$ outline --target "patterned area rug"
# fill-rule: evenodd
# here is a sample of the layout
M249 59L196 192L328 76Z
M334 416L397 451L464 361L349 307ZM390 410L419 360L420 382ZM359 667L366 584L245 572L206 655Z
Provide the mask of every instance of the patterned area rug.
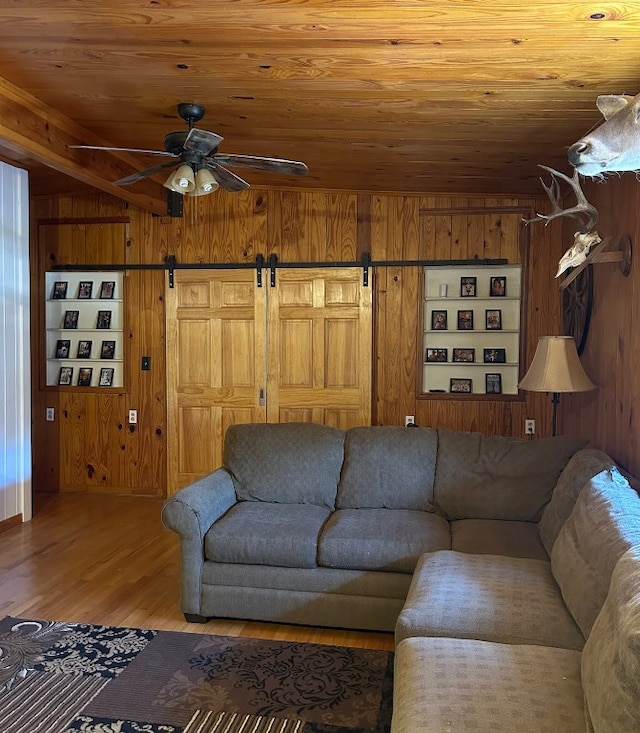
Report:
M384 733L390 730L393 655L388 652L316 644L296 643L79 624L35 621L7 617L0 622L0 725L2 733Z

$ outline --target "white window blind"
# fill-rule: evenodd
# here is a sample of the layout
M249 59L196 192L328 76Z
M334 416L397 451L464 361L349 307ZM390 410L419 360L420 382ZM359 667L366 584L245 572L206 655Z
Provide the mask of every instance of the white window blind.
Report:
M0 402L0 521L21 514L25 520L31 519L31 395L30 359L29 247L28 172L0 162Z

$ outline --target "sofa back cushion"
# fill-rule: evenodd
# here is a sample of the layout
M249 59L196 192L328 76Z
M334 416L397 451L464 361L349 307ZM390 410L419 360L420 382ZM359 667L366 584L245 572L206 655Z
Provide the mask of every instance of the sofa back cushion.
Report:
M569 437L559 437L529 441L499 436L486 436L476 433L438 429L438 450L434 488L435 505L451 520L468 518L531 521L539 519L562 470L571 456L587 443L585 439Z
M587 638L608 593L613 570L620 557L632 546L640 546L640 497L629 485L626 479L614 468L605 470L590 480L579 495L573 510L560 532L551 552L551 570L560 588L565 602L583 633Z
M538 525L539 534L546 551L550 555L558 534L572 511L580 492L589 480L605 469L615 467L614 461L605 453L599 450L591 448L585 448L575 453L570 459L559 477L550 501L545 508L542 516Z
M640 548L635 547L624 554L615 567L608 596L585 645L582 658L582 680L585 697L585 706L589 730L599 733L637 733L640 729Z
M307 423L284 423L280 424L243 424L230 426L226 433L224 451L224 465L232 476L237 496L241 500L294 504L312 504L333 508L343 459L344 431L327 426Z
M384 508L433 511L433 488L435 472L437 445L437 431L429 428L410 428L385 426L351 428L346 434L344 463L336 502L337 508Z

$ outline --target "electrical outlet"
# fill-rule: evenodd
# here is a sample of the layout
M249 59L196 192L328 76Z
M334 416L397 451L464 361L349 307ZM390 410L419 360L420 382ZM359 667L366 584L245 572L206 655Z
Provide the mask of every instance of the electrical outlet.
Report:
M46 410L46 421L55 421L55 408L51 407L47 407Z
M535 433L535 420L531 419L526 419L525 422L525 434L528 435L534 435Z
M405 418L405 427L406 427L415 423L415 417L412 415L406 415Z
M137 410L133 409L129 409L129 418L128 420L129 424L136 424L137 422Z

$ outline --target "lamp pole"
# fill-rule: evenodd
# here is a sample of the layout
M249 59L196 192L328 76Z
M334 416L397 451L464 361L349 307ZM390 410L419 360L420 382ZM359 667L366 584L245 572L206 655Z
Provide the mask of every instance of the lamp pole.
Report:
M552 392L552 436L555 437L557 433L557 410L560 399L558 392Z

